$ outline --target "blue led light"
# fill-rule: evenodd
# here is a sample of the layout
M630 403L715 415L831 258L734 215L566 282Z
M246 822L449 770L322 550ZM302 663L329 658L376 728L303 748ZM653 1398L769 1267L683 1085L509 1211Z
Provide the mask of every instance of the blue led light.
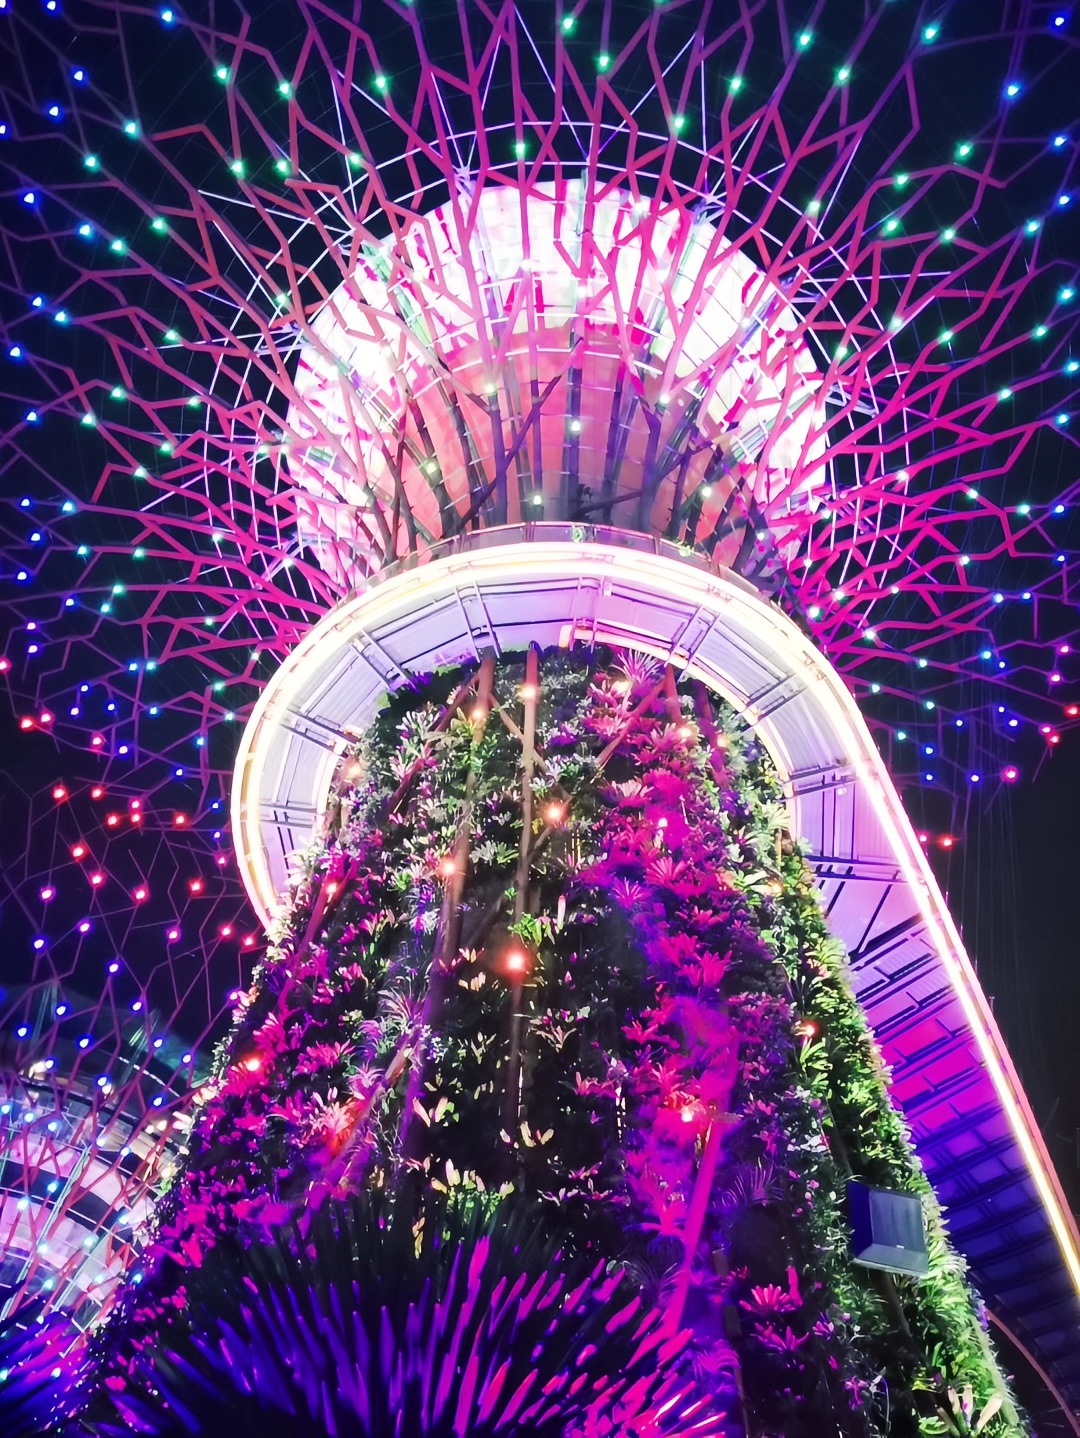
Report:
M1021 86L1018 82L1012 81L1005 86L1004 94L1007 99L1014 99L1021 93Z
M30 190L23 192L22 199L23 203L29 206L33 206L35 204L37 199L36 192Z

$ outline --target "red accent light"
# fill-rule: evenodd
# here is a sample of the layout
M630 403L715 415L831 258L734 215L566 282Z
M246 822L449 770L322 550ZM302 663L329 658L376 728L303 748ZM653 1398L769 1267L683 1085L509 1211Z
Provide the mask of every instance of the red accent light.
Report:
M68 790L62 785L56 785L52 791L52 798L58 802L65 800L68 796Z
M87 855L88 851L87 846L80 842L71 847L71 852L72 858L76 860L81 860Z
M130 820L131 824L136 826L141 824L143 816L140 812L133 812L130 816Z
M21 730L28 731L34 728L34 720L28 716L22 716L19 721L19 726Z
M956 841L952 835L942 835L938 841L941 848L947 850L953 848Z
M110 812L106 817L105 823L109 827L115 827L119 825L121 816L115 812Z
M1052 745L1056 745L1060 743L1060 734L1054 733L1048 737L1048 742Z
M174 942L180 939L180 931L176 928L172 928L167 931L166 937L169 942Z
M528 965L528 957L522 949L514 948L506 955L505 966L508 972L514 974L524 973Z
M0 673L7 673L11 667L11 661L5 657L0 659Z
M92 886L97 887L101 886L105 881L106 876L101 871L96 871L90 875L90 882Z
M233 927L229 923L221 926L219 931L222 938L230 938L233 932Z
M256 1055L252 1055L242 1061L242 1067L249 1072L258 1072L262 1066L262 1058Z
M103 735L97 734L92 736L90 743L91 747L98 748L102 747L105 742Z
M204 880L197 878L189 881L189 891L193 894L198 894L204 891Z
M1080 712L1080 705L1072 704L1067 706L1064 713L1069 717L1076 717Z
M149 889L144 885L139 885L133 892L132 898L137 902L144 902L149 896Z
M1013 766L1007 766L1002 772L1002 777L1005 782L1015 782L1019 776L1019 772L1017 768Z
M173 820L174 826L179 827L183 827L187 825L188 821L188 816L181 812L174 813Z
M103 787L98 785L96 785L90 789L90 797L94 800L100 800L104 795L105 791Z
M919 844L925 845L929 843L930 836L924 832L920 832L918 835Z
M255 935L248 935L244 937L243 943L244 947L252 947L256 942Z

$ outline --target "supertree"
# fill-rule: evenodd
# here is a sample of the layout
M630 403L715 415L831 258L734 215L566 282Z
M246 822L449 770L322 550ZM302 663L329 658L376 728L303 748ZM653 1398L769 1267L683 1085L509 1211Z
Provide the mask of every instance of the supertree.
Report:
M1025 731L1054 746L1071 723L1072 354L1070 16L1029 4L981 13L793 4L387 4L350 13L304 4L202 14L96 4L10 15L6 244L12 636L5 662L32 742L59 741L79 779L112 795L123 886L139 909L130 949L141 988L179 1000L169 945L193 940L176 911L213 882L221 909L198 937L244 955L259 946L228 883L222 834L234 732L270 676L241 745L232 811L243 880L272 940L203 1098L190 1160L160 1216L153 1296L129 1295L124 1340L141 1353L186 1265L196 1278L307 1206L390 1190L399 1209L339 1216L328 1250L350 1224L442 1223L477 1252L475 1225L538 1219L567 1265L618 1255L641 1303L668 1305L671 1378L617 1393L632 1421L842 1431L1018 1429L931 1214L932 1279L874 1286L849 1265L831 1266L845 1174L890 1190L924 1191L847 983L852 982L898 1075L895 1091L982 1286L1064 1406L1074 1405L1076 1238L992 1019L880 759L835 671L862 703L894 772L956 799L1019 776L1008 742ZM1031 1253L1053 1297L1025 1308L1000 1270L1003 1242ZM854 972L846 976L808 896L813 873ZM239 984L212 962L205 1011ZM600 1423L583 1402L535 1422Z

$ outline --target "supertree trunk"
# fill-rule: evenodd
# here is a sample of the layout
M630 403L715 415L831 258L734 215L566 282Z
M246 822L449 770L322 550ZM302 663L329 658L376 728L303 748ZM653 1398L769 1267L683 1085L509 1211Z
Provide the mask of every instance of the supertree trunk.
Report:
M751 732L704 687L651 660L599 651L531 652L441 673L396 695L339 767L323 836L306 855L293 894L202 1099L185 1167L160 1212L150 1275L112 1331L127 1375L112 1382L121 1399L144 1392L152 1353L203 1320L184 1305L225 1249L238 1261L272 1242L317 1247L327 1213L358 1200L377 1225L408 1223L419 1256L428 1237L475 1224L524 1223L548 1242L553 1273L606 1273L654 1343L642 1390L618 1388L624 1330L611 1322L591 1344L588 1402L552 1407L574 1372L517 1405L534 1432L829 1434L1021 1431L923 1175L888 1095L886 1075L820 913L811 876L790 834L770 762ZM844 1201L849 1177L922 1196L926 1211L932 1272L921 1281L875 1274L852 1262ZM429 1405L422 1432L486 1432L482 1382L458 1427Z

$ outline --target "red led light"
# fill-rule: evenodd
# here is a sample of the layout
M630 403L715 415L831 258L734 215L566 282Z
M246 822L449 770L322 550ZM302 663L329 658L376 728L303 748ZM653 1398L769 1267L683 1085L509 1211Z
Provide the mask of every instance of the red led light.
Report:
M1019 770L1014 766L1007 766L1002 772L1002 777L1005 782L1015 782L1019 776Z
M189 891L193 894L198 894L204 891L204 880L196 878L189 881Z
M221 926L219 932L222 938L230 938L233 932L233 928L231 924L226 924Z
M133 892L132 897L137 902L144 902L149 896L149 889L144 885L139 885Z
M143 816L140 812L133 812L130 816L130 820L131 824L136 826L141 824Z
M96 871L90 875L90 882L93 887L98 887L104 884L106 876L100 871Z
M21 730L26 731L30 730L34 728L34 720L28 716L22 716L19 721L19 726Z
M88 852L87 846L81 842L75 844L70 851L73 859L80 860L84 858Z
M98 748L102 747L105 742L103 735L97 734L92 736L90 743L91 747Z
M106 817L105 822L108 827L115 827L119 825L121 817L118 813L110 812Z
M942 835L938 841L941 848L947 850L953 848L956 841L952 835Z
M62 785L56 785L52 791L52 798L59 802L65 800L68 796L68 790Z
M188 816L181 812L176 812L173 817L173 822L175 827L183 827L187 825L188 821Z
M1065 714L1069 717L1076 717L1080 712L1080 705L1072 704L1065 708Z
M90 791L90 797L94 800L100 800L104 795L105 791L103 787L99 785L94 785Z

